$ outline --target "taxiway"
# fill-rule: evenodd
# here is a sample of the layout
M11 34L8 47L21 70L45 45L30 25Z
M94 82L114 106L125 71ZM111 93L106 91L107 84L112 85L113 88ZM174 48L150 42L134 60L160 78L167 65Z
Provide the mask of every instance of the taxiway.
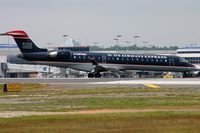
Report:
M105 87L119 86L136 87L143 87L148 85L151 84L163 87L172 88L199 88L200 86L200 79L198 78L188 78L180 79L182 78L165 79L161 78L163 79L146 79L126 78L102 78L98 79L82 78L69 78L55 79L41 78L43 79L31 78L1 78L0 80L0 84L11 83L40 83L45 84L56 85L74 88L83 88L90 87L88 88Z

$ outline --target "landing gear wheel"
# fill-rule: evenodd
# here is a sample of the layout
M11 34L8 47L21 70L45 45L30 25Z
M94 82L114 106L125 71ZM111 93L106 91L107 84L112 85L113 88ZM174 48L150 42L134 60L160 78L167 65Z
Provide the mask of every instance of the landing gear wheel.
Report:
M88 78L93 78L94 76L94 74L92 73L88 73Z
M95 78L100 78L102 75L100 73L96 73L94 74Z
M186 72L183 73L183 78L189 78L193 77L192 73Z
M88 78L95 78L93 77L97 78L101 78L99 77L103 76L99 73L88 73Z

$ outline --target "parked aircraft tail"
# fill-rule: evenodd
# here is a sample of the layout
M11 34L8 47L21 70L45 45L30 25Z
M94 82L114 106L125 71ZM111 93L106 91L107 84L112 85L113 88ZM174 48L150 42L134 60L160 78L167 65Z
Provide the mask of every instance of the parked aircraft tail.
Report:
M47 52L47 49L38 48L34 43L29 37L26 32L25 32L21 30L14 30L16 31L11 31L1 34L0 35L5 35L12 36L17 44L21 52L24 53L40 52Z

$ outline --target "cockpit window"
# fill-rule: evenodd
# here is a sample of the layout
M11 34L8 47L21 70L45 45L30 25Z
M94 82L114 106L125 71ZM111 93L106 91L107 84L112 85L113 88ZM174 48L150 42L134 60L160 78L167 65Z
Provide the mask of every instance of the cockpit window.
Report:
M180 56L180 60L179 58L180 62L188 62L188 61L181 57Z

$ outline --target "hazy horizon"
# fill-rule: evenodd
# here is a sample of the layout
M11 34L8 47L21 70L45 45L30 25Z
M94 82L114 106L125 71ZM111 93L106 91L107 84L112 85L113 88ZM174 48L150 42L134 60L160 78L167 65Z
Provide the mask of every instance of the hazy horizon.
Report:
M55 1L41 0L43 1L35 0L20 0L16 1L10 0L0 0L0 32L4 32L17 29L24 30L26 31L34 42L41 47L47 47L47 43L54 43L59 45L64 42L63 35L65 34L69 35L69 37L81 42L86 45L92 45L93 42L99 42L99 46L109 46L117 44L113 39L119 34L123 36L120 39L120 44L127 45L134 44L134 36L137 35L141 37L137 39L137 44L140 45L172 46L176 45L180 47L192 44L200 44L200 32L199 28L200 20L200 7L199 9L200 1L196 0L125 0L121 1L111 0L59 0ZM0 43L7 43L7 38L5 37L0 37ZM126 44L124 41L129 41L132 43ZM14 39L10 39L11 44ZM141 43L143 42L149 42L147 43Z

